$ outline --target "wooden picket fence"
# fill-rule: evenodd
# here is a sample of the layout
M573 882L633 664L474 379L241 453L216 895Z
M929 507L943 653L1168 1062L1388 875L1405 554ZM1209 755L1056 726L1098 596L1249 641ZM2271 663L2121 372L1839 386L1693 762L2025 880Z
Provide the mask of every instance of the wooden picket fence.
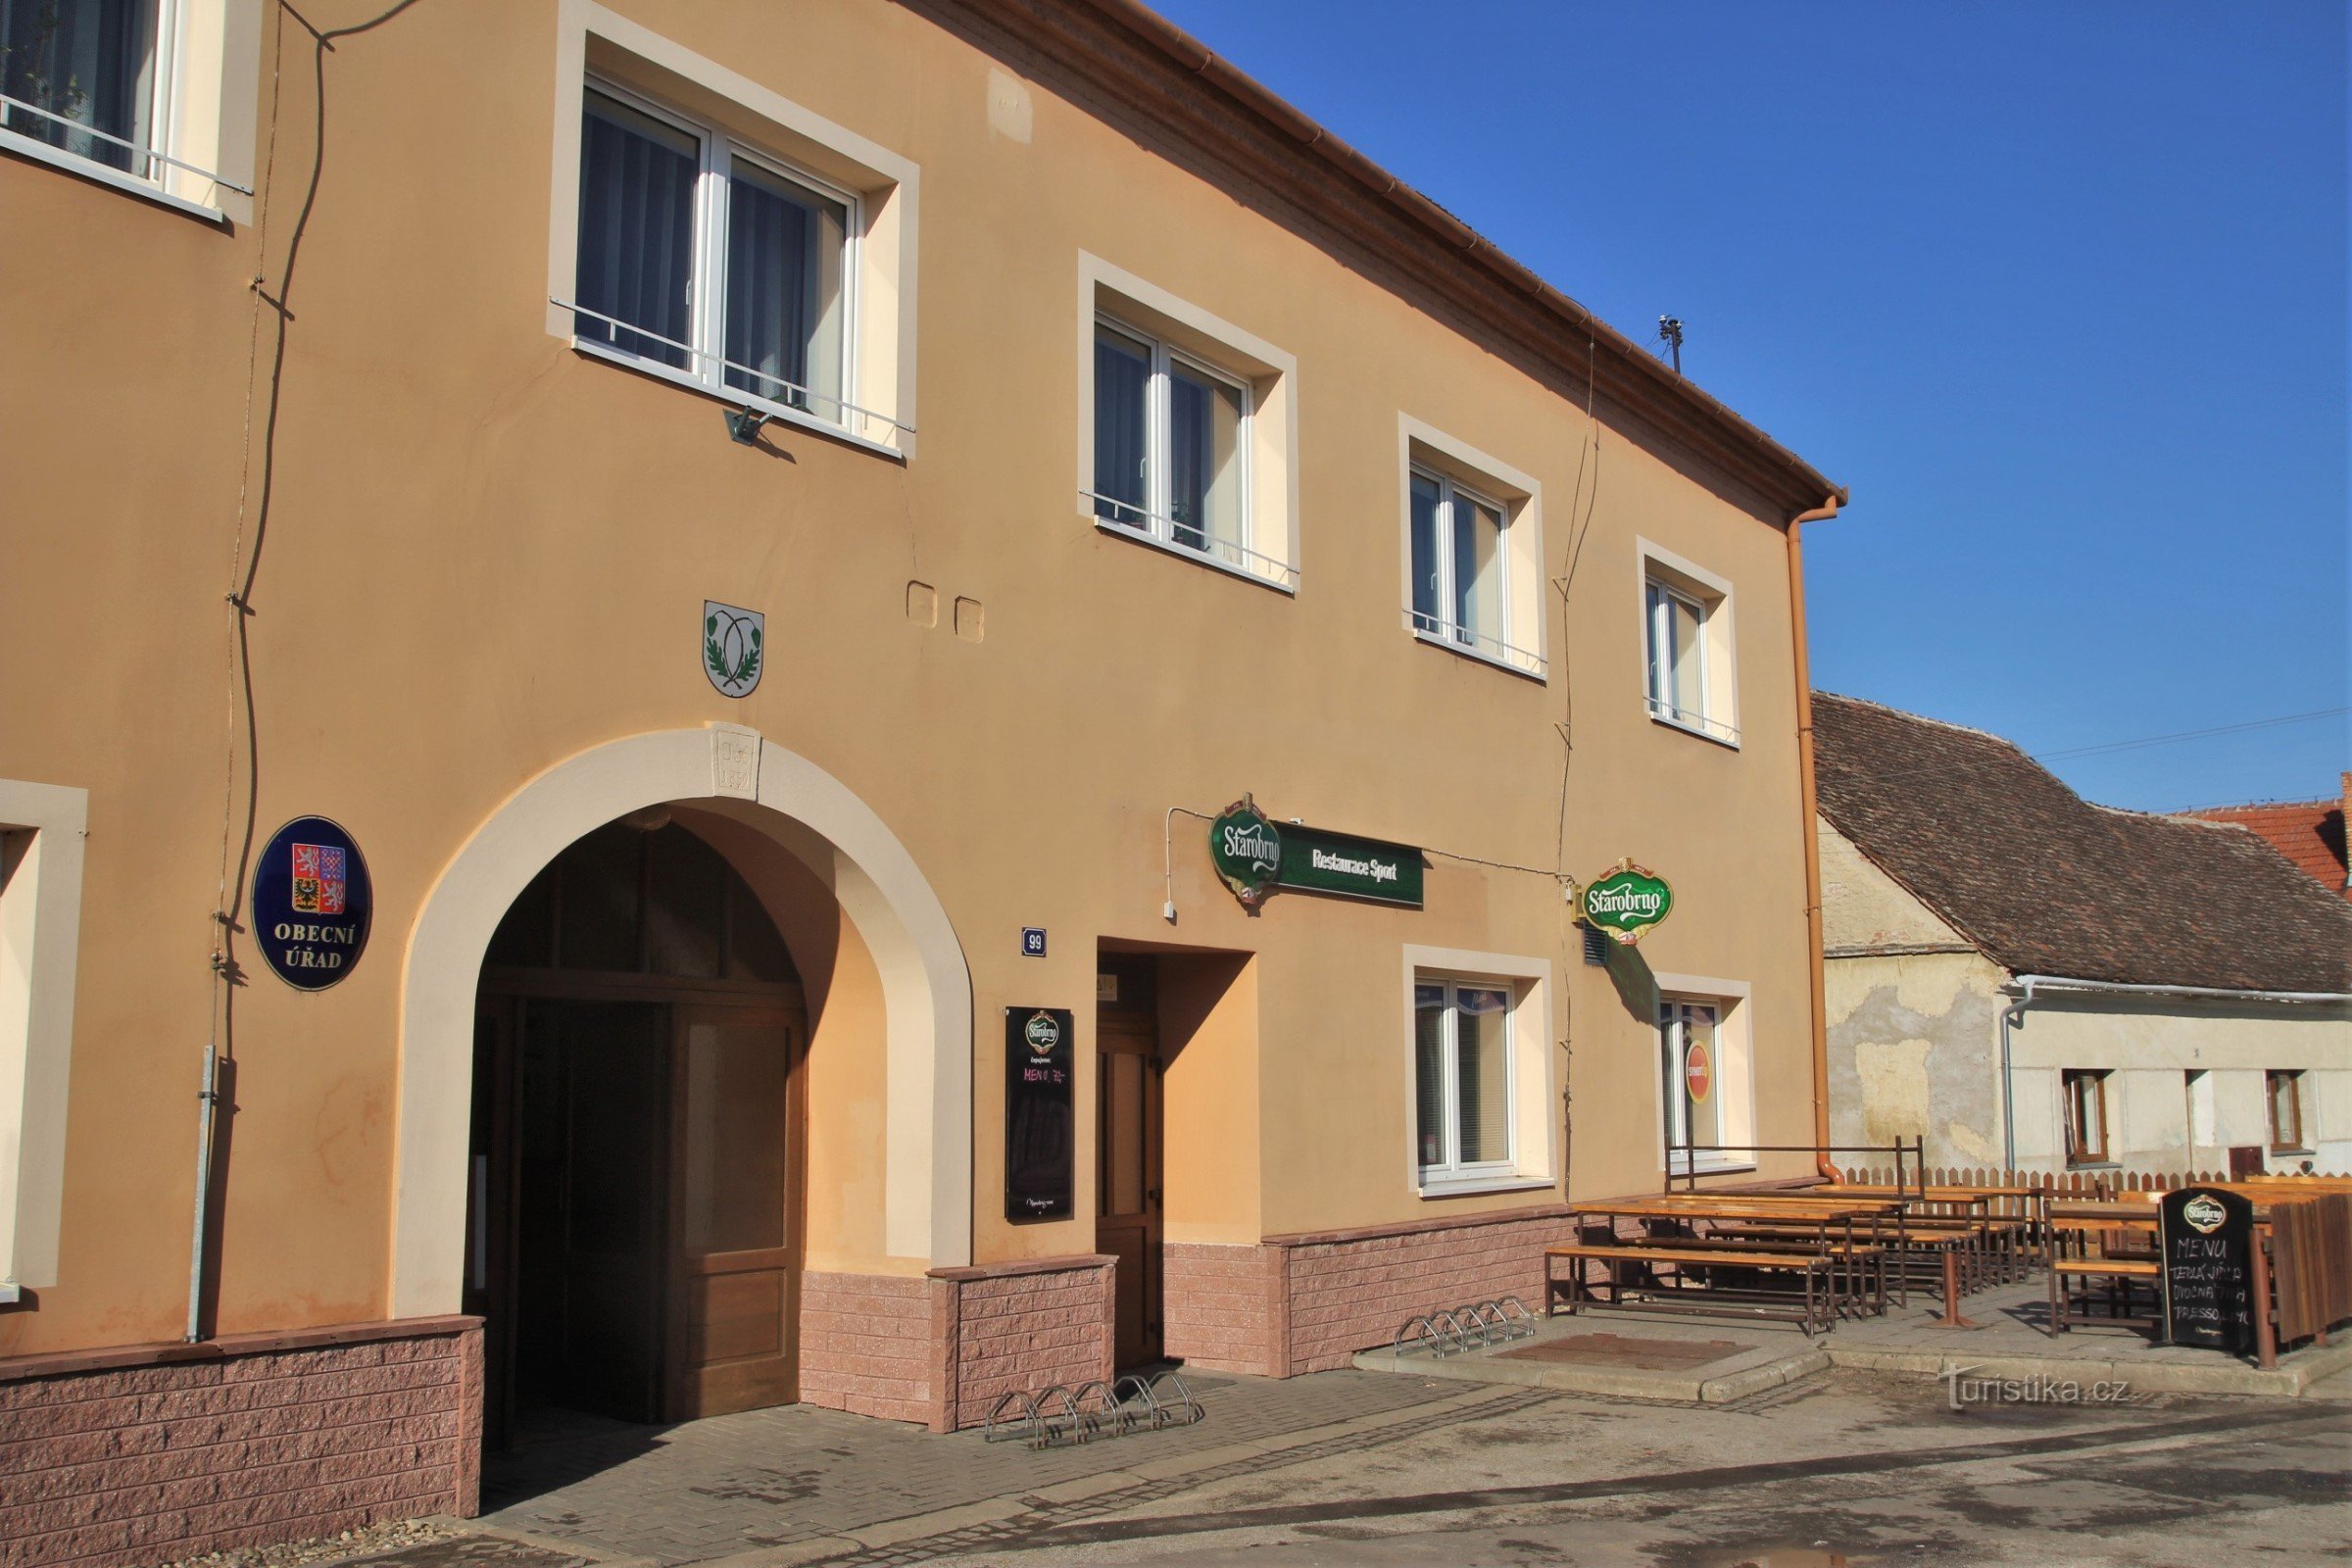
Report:
M2352 1193L2344 1192L2344 1176L2279 1176L2259 1178L2272 1194L2262 1200L2270 1212L2269 1270L2277 1347L2280 1349L2310 1338L2325 1344L2330 1332L2352 1321ZM2186 1186L2244 1180L2217 1171L2165 1172L2121 1170L2056 1173L1971 1167L1907 1167L1900 1176L1907 1186L2018 1187L2039 1190L2052 1200L2103 1200L2128 1193L2168 1192ZM1843 1172L1849 1181L1894 1186L1899 1177L1893 1165L1856 1167ZM2302 1180L2312 1184L2309 1197L2289 1193Z
M2162 1192L2192 1185L2224 1183L2236 1180L2224 1171L2155 1171L2108 1170L2064 1172L2007 1170L1980 1167L1927 1167L1923 1180L1927 1186L1988 1187L2018 1186L2044 1189L2055 1199L2106 1200L2125 1192ZM1893 1164L1840 1167L1845 1180L1862 1184L1895 1185L1899 1179ZM1901 1171L1900 1184L1914 1188L1922 1184L1923 1171L1914 1164ZM2262 1180L2288 1183L2299 1178L2276 1175Z

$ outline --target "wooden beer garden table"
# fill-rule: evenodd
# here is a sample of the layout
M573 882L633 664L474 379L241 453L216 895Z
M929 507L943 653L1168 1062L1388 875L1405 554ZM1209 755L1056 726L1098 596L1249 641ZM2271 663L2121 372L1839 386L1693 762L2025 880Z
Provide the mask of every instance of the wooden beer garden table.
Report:
M1692 1225L1703 1223L1728 1239L1743 1231L1751 1243L1757 1234L1792 1233L1813 1250L1836 1261L1831 1287L1835 1311L1849 1303L1858 1310L1871 1308L1865 1282L1865 1258L1878 1256L1877 1311L1886 1310L1885 1223L1891 1221L1898 1250L1903 1243L1903 1204L1887 1199L1822 1200L1791 1194L1681 1194L1605 1202L1578 1202L1573 1220L1617 1219L1665 1219ZM1676 1238L1652 1238L1642 1245L1654 1246L1663 1260L1672 1258ZM1867 1236L1856 1234L1858 1225L1867 1226Z

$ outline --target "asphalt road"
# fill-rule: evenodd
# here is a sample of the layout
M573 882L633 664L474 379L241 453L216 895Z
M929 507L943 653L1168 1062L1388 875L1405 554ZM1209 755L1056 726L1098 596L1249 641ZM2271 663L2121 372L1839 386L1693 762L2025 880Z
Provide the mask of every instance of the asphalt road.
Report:
M1576 1564L1606 1568L1788 1568L1850 1565L2198 1568L2344 1563L2352 1549L2352 1404L2167 1396L2121 1404L2000 1403L1951 1410L1943 1388L1915 1381L1839 1377L1725 1410L1566 1396L1485 1420L1467 1420L1403 1443L1211 1484L1132 1511L1050 1525L948 1561L1000 1568L1054 1568L1124 1563L1306 1568Z

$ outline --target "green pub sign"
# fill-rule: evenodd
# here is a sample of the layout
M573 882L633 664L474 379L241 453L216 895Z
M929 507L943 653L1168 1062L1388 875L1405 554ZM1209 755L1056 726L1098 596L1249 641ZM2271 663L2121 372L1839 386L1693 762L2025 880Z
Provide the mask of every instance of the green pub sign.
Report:
M1210 856L1218 876L1252 913L1278 887L1419 908L1423 903L1423 861L1418 849L1294 824L1275 825L1247 794L1210 822Z
M1673 894L1668 882L1627 858L1584 887L1577 904L1583 920L1621 944L1631 946L1667 917L1673 906Z

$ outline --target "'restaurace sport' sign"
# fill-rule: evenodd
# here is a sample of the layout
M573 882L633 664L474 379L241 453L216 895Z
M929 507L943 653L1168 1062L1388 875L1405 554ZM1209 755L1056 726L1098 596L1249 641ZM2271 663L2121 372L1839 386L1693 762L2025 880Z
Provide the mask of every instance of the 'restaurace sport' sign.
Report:
M1579 898L1579 912L1587 924L1629 947L1666 918L1673 906L1673 893L1666 881L1627 858L1586 886Z
M1345 897L1418 908L1423 905L1423 860L1418 849L1294 824L1276 826L1247 794L1211 822L1209 832L1211 860L1219 876L1245 906L1254 911L1276 888Z

